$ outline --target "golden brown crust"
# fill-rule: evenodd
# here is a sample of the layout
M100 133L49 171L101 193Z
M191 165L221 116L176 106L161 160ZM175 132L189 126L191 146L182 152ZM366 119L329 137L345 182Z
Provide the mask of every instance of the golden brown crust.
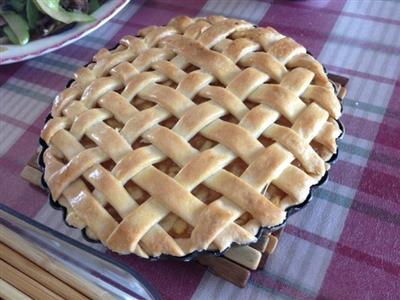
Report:
M306 52L305 48L271 28L257 28L243 20L227 19L219 15L205 18L176 17L163 27L151 26L141 30L138 37L125 36L115 50L102 49L94 56L94 62L76 73L74 83L55 98L51 118L40 134L49 147L45 152L45 178L53 198L68 208L68 220L81 227L86 227L111 250L121 253L133 253L145 257L166 254L180 256L215 247L222 251L233 243L244 244L256 241L255 235L260 227L279 225L286 219L285 207L304 202L312 185L321 179L328 167L326 160L336 152L336 139L340 133L336 120L340 115L340 104L320 64ZM244 215L250 216L246 224L234 222ZM170 233L174 225L177 229L174 234Z

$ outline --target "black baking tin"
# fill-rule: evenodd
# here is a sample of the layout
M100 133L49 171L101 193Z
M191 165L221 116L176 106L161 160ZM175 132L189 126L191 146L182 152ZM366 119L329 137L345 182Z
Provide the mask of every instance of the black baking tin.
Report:
M303 208L311 201L314 191L328 180L328 169L318 183L310 187L310 191L305 200L299 204L290 206L285 209L287 214L285 220L280 224L273 226L265 227L261 227L256 235L257 241L264 233L271 233L284 227L289 217ZM46 182L44 178L44 170L45 166L43 158L44 153L48 146L46 142L41 138L39 138L39 143L41 147L41 150L38 156L38 164L42 170L41 184L48 192L49 203L54 209L62 211L64 222L68 227L75 228L66 221L66 208L59 204L58 202L54 201L49 190ZM245 246L245 244L232 243L232 245L223 251L213 250L196 251L181 257L163 254L156 257L149 257L148 259L155 261L161 259L173 259L183 261L191 261L200 255L210 255L219 256L232 247ZM93 243L100 243L100 242L89 237L86 232L86 228L81 230L83 238L87 241ZM341 133L336 140L340 139L343 137L345 130L344 126L340 120L336 120L341 131ZM339 148L327 162L332 164L337 160L339 153ZM330 81L337 95L338 92L336 83ZM66 88L69 88L74 81L72 78L67 83ZM46 124L52 117L49 112L45 120ZM325 66L323 66L324 72L327 74ZM341 113L343 110L343 106L341 102ZM117 45L109 50L115 49L118 45ZM311 53L307 51L307 53L311 55ZM89 65L89 62L85 67Z

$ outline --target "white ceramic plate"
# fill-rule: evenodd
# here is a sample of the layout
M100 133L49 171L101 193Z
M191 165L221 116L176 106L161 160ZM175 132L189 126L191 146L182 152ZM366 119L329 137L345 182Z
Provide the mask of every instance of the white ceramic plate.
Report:
M128 4L129 0L109 0L100 7L92 14L96 19L96 21L91 23L79 23L70 29L61 33L55 35L32 41L23 46L13 45L0 45L0 65L18 62L42 55L54 51L78 40L95 30L104 24L119 12L124 6Z

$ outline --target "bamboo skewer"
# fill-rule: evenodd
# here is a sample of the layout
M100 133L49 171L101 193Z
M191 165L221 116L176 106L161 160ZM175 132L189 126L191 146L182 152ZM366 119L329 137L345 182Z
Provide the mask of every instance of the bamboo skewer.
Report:
M0 225L0 241L27 258L35 264L40 266L54 276L89 298L98 299L114 299L110 294L90 282L67 269L60 263L42 253L37 247L11 231L2 225Z
M39 283L44 286L51 290L60 296L66 299L86 300L89 299L66 284L62 281L55 277L26 258L0 242L0 258L15 268L19 270L26 275L32 278Z
M0 274L0 278L16 287L20 291L34 299L47 299L62 300L62 298L47 288L35 281L31 278L26 275L19 270L10 265L4 261L0 259L0 267L1 271Z
M31 300L33 299L27 296L27 295L23 293L7 282L1 279L0 280L0 299L9 300Z

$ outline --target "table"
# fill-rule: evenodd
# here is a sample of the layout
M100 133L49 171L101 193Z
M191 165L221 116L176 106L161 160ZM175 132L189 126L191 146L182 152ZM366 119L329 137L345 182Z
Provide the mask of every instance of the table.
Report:
M277 250L269 259L264 270L254 273L248 287L241 289L214 276L197 264L172 261L148 262L132 256L120 258L139 272L160 291L165 299L288 299L332 298L343 299L395 299L400 293L400 55L400 4L393 1L247 1L169 1L133 1L113 20L87 37L56 52L25 62L0 67L0 202L81 241L80 231L65 227L60 213L49 208L46 197L37 189L28 185L18 175L37 146L38 135L53 98L65 85L76 69L86 63L100 47L112 47L125 34L134 34L138 29L150 24L164 24L175 15L184 14L192 16L214 14L220 14L245 19L262 26L271 25L283 33L294 37L309 49L330 71L350 78L342 119L346 129L345 137L340 142L340 157L330 172L330 181L317 192L311 205L291 218Z

